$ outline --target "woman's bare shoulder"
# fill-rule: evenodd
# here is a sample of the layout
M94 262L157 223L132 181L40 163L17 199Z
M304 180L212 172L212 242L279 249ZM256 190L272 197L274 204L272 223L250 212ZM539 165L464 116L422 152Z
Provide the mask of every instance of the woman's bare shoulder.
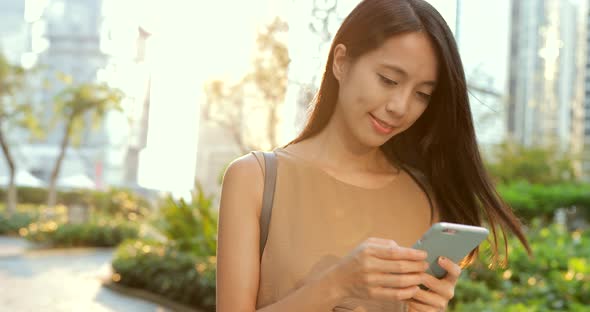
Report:
M218 311L255 310L259 279L259 217L261 208L263 185L263 176L260 165L255 155L251 153L233 160L226 170L223 181L220 204L220 210L218 230L217 263L217 278L216 297Z
M264 176L263 170L264 166L264 160L259 158L253 153L249 153L232 161L225 171L223 181L221 198L226 200L237 201L248 203L249 207L258 208L261 204L262 194L263 190ZM261 209L257 209L258 216Z

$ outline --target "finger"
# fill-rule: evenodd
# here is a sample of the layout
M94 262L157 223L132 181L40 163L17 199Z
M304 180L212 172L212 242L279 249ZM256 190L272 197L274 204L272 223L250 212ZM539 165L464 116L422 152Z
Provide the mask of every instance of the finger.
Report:
M427 287L429 291L437 294L447 300L451 300L454 296L454 290L455 284L445 278L443 279L439 279L429 274L424 273L422 276L423 284Z
M410 300L408 304L409 312L427 312L436 311L436 308L434 308L418 301L414 300Z
M380 287L401 288L416 287L422 283L423 279L422 274L400 274L378 273L372 273L367 276L368 282L369 287Z
M460 266L449 259L445 257L439 257L438 262L441 267L447 271L447 275L443 278L455 285L462 271Z
M420 273L424 272L428 269L429 265L426 261L392 260L385 260L378 258L374 258L369 260L369 272L390 273L400 274L411 273Z
M386 239L375 237L371 237L367 239L366 242L371 243L382 245L386 247L394 247L398 246L396 242L393 240Z
M418 286L411 286L413 287L401 288L374 287L369 288L369 296L371 299L387 301L398 301L409 300L415 295L418 290Z
M446 309L448 302L449 301L436 293L431 291L426 291L419 289L413 297L418 302L430 307L430 310L442 310Z
M368 249L371 255L381 259L388 260L402 260L419 261L423 261L427 258L427 254L425 251L402 247L397 246L393 247L387 247L380 245L369 243Z

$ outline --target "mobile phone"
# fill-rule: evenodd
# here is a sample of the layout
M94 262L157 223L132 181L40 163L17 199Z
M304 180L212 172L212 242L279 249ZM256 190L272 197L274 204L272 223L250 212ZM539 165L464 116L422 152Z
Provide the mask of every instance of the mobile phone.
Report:
M446 275L446 270L440 267L437 260L441 256L445 257L456 263L460 261L464 258L484 240L488 237L489 231L483 227L443 222L433 224L429 230L414 244L412 248L426 251L428 255L426 260L430 265L426 272L440 279Z

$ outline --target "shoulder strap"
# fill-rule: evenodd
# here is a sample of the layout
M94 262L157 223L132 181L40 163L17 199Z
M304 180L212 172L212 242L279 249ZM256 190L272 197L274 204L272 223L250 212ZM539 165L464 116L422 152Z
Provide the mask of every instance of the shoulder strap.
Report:
M263 154L265 162L265 167L264 186L262 208L260 218L260 258L261 258L267 239L270 220L274 198L275 188L276 184L277 168L276 154L273 152L264 152Z

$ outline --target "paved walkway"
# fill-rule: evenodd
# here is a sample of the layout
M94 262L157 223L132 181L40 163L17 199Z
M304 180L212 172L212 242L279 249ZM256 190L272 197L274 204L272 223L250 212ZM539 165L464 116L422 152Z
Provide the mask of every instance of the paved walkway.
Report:
M138 299L126 297L101 286L100 279L109 275L113 249L38 250L27 250L29 244L22 239L0 236L0 311L98 311L102 312L113 311L137 311L158 312L169 311L155 304Z

